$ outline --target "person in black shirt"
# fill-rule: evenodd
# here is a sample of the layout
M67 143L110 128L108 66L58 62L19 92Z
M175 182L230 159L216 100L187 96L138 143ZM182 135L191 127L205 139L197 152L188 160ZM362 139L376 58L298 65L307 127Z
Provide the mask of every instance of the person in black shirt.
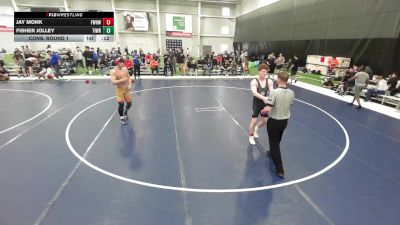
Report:
M344 95L345 91L346 93L349 86L349 81L351 77L352 79L352 74L350 70L346 69L345 72L344 76L343 76L341 81L338 85L335 93L339 94L340 95Z
M327 78L329 79L323 83L322 86L330 89L334 88L335 85L334 84L331 78Z
M183 52L179 52L177 55L176 59L180 73L182 73L183 72L183 68L184 64L185 56Z
M272 53L268 55L267 60L269 67L270 68L268 72L269 74L273 74L275 70L276 66L276 58L274 52L270 52Z
M213 65L211 58L208 58L207 61L204 66L203 75L203 76L207 75L205 74L208 73L208 76L211 76L211 72Z
M294 55L292 62L291 60L291 65L289 69L291 73L291 75L290 82L288 83L292 83L293 79L296 84L297 81L296 76L299 65L299 59L297 55Z
M169 56L169 62L170 62L169 66L170 66L171 75L172 77L175 72L176 74L176 56L174 51L170 51Z
M87 68L87 73L89 73L89 68L93 69L93 53L88 46L86 46L84 51L83 56L85 60L86 70Z
M164 54L163 58L164 66L164 76L167 76L168 72L169 69L170 71L170 67L169 56L168 54Z
M18 65L19 66L18 73L18 77L22 76L20 75L27 76L23 68L24 66L23 67L24 63L24 59L23 56L21 52L17 47L14 52L13 57L14 63Z
M397 82L399 79L398 75L397 73L393 73L390 77L389 75L389 79L387 83L388 87L388 91L389 91L391 96L394 96L395 95L397 91L396 88Z

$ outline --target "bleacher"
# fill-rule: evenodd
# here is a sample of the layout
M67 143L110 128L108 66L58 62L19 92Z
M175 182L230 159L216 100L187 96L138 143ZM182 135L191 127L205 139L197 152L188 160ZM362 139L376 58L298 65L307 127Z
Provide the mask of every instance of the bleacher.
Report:
M190 69L186 75L187 76L239 76L243 76L244 74L240 66L234 72L230 71L226 71L222 72L221 69L220 69L216 67L213 69L204 73L204 68L200 66L198 69ZM146 69L142 68L141 69L141 76L151 76L151 69L147 68ZM164 75L164 67L160 67L159 70L159 75ZM109 75L111 69L115 67L113 66L108 66L109 69L106 74ZM170 73L168 70L168 75L169 77ZM184 75L179 75L182 76L186 76ZM174 75L176 74L175 72Z
M396 94L395 96L392 96L387 93L383 95L372 96L370 100L375 101L381 104L384 104L393 106L397 109L400 109L400 94ZM365 98L366 96L367 89L363 89L363 90L360 95L361 97ZM352 95L354 94L353 89L354 88L349 88L347 93ZM377 86L369 84L367 88L373 88Z

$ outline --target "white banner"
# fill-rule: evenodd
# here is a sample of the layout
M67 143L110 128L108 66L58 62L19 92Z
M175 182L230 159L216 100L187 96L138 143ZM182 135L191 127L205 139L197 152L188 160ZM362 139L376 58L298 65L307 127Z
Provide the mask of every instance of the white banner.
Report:
M192 16L190 15L169 14L166 14L166 35L169 36L190 37L192 36Z
M149 20L146 12L124 12L124 30L127 31L149 31Z

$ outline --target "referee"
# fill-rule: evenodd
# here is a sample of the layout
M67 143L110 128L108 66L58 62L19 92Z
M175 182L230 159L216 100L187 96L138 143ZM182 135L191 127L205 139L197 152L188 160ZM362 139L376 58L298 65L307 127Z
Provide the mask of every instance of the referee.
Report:
M287 88L287 82L289 78L289 74L285 72L280 72L277 79L278 87L279 88L272 90L267 100L265 108L262 111L263 115L268 113L269 119L267 123L267 128L269 140L270 150L271 151L266 153L271 157L274 163L275 167L275 172L277 176L283 179L284 177L284 172L281 155L280 146L281 139L290 117L290 108L293 103L294 97L294 92Z

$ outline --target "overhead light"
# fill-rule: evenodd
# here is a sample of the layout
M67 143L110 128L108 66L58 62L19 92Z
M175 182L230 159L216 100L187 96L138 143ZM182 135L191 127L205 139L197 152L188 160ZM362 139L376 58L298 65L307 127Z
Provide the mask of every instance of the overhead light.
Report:
M222 10L222 16L227 17L231 16L230 15L230 8L228 7L223 7Z

